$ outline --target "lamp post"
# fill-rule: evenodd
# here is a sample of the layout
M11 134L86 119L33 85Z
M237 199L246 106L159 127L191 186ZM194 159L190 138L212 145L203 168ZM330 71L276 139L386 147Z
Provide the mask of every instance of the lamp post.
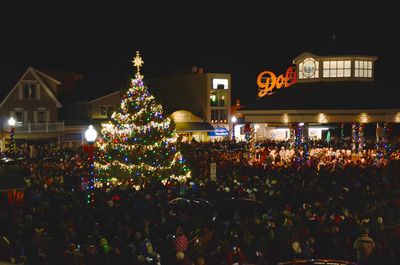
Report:
M10 126L10 149L12 154L14 154L15 150L15 140L14 135L16 120L12 117L10 117L9 121L8 119L8 123Z
M232 116L231 118L232 126L232 140L235 140L235 124L237 121L237 120L236 116Z
M94 206L94 154L94 143L97 137L97 132L91 124L85 132L85 138L88 143L88 154L89 174L87 188L87 203L91 205L92 206Z

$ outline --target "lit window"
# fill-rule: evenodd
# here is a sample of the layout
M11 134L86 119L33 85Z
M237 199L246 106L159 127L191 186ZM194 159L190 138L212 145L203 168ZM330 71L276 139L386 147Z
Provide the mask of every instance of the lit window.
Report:
M362 61L356 60L355 62L355 66L354 75L355 77L372 78L372 61Z
M319 62L314 60L313 58L305 58L304 61L299 64L299 79L318 78L319 76Z
M113 106L109 105L100 105L99 108L99 114L102 116L106 116L110 115L113 111L114 110Z
M228 79L220 79L214 78L212 81L212 85L213 89L228 89Z
M218 105L217 98L217 94L213 92L212 93L210 96L210 105L213 107Z
M340 60L336 61L324 61L323 64L323 76L324 78L337 77L350 77L351 75L351 61L349 60Z

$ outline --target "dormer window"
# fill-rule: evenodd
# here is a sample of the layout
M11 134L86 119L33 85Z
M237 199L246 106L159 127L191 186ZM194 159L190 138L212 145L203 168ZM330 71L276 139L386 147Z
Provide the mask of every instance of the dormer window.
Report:
M376 56L360 55L327 56L319 56L309 53L304 53L293 59L293 63L297 65L298 82L312 82L327 81L331 82L338 81L373 81L374 73L374 62L378 59Z
M23 99L36 99L37 97L38 84L36 83L30 82L28 83L23 83L22 91L23 93Z
M323 76L324 78L337 77L351 77L351 60L329 60L323 62Z
M354 75L356 77L368 78L372 78L372 61L359 60L355 60Z
M319 76L319 62L314 60L313 58L305 58L304 61L299 64L299 79L318 78Z

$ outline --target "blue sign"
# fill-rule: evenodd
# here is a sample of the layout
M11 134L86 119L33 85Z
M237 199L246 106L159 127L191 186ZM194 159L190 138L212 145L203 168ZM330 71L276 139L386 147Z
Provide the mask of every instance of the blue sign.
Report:
M216 129L212 132L209 132L209 136L227 136L229 135L229 131L225 128L214 128Z

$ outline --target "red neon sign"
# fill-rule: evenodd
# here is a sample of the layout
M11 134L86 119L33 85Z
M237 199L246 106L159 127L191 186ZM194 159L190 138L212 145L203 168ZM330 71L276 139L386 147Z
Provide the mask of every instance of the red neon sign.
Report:
M286 72L285 76L282 74L277 77L273 72L269 71L264 71L259 74L257 79L257 83L259 87L258 97L270 96L276 92L272 92L274 88L279 89L280 89L284 87L288 87L296 83L297 81L297 73L295 68L293 67L289 67Z

